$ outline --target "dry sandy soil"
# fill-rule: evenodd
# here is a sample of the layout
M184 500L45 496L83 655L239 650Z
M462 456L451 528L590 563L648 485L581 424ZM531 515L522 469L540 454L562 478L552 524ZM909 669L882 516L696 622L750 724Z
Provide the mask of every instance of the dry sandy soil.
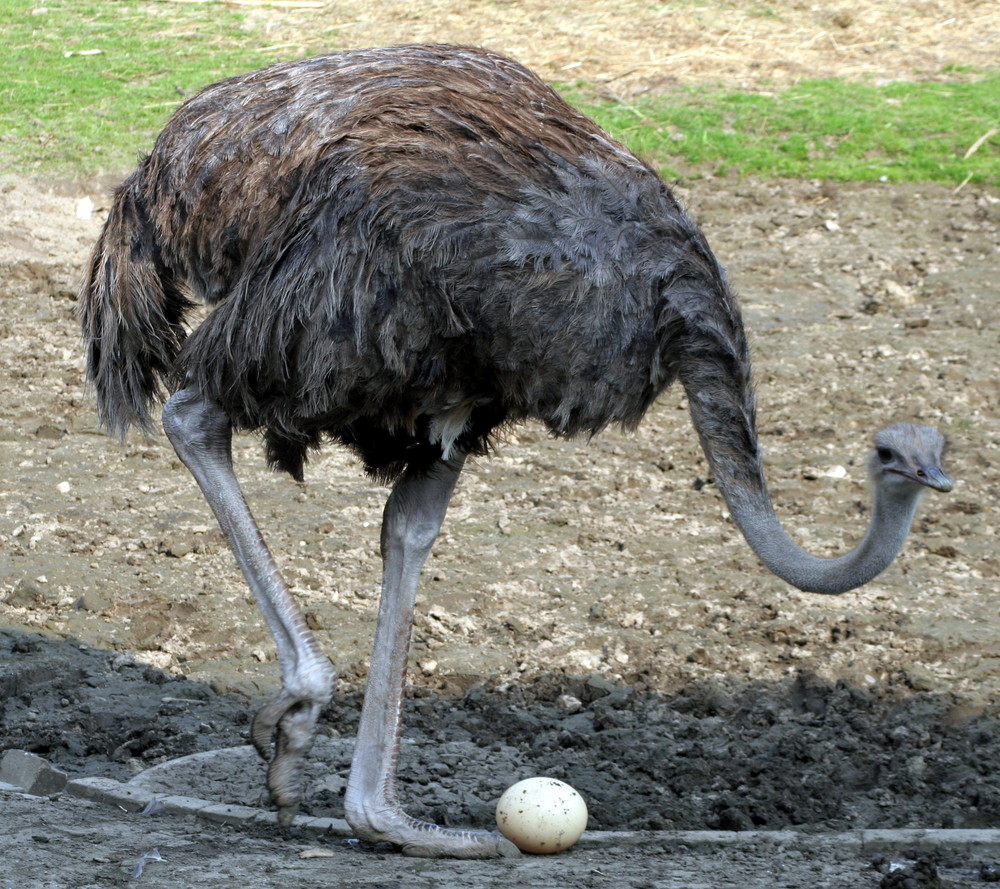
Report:
M1000 599L995 509L999 493L998 355L1000 189L764 182L704 178L677 187L741 290L756 360L762 436L777 509L802 544L821 554L841 553L861 534L869 508L864 463L871 432L892 419L934 424L949 435L954 492L926 499L902 557L872 585L837 598L794 592L761 569L732 524L709 478L679 389L665 393L634 436L611 432L593 441L554 441L530 425L465 473L426 575L415 636L406 771L413 811L451 823L487 822L491 802L514 779L539 771L564 777L590 799L593 829L1000 827ZM277 685L274 649L196 486L162 438L119 447L100 433L84 382L72 306L82 263L100 228L114 176L86 183L0 181L0 267L2 315L0 458L0 746L33 748L69 773L128 777L171 756L245 742L247 715ZM317 48L429 39L483 43L516 53L551 78L584 77L631 94L702 76L752 84L810 73L883 78L937 76L948 63L986 64L995 5L957 1L893 4L898 14L836 6L734 4L722 11L694 3L651 9L639 3L530 3L469 3L387 4L338 4L326 9L265 13L253 39ZM298 859L306 840L108 812L81 801L5 797L0 823L18 882L39 886L119 885L139 855L156 845L168 860L151 864L141 880L162 885L539 886L556 885L889 887L868 854L804 845L788 858L763 848L706 856L667 847L579 850L556 861L430 865L331 841L333 859ZM365 676L379 583L378 526L386 491L367 481L349 456L331 448L310 465L304 486L266 472L256 441L242 440L235 456L250 501L311 625L343 679L322 733L350 737ZM343 784L341 772L316 780L309 806L336 815ZM974 863L965 861L951 874L957 885L979 885ZM89 219L76 214L82 197L97 207Z
M261 45L283 54L294 51L304 54L343 48L414 42L446 42L483 45L514 55L552 82L584 81L612 95L633 96L699 80L766 89L803 79L832 76L875 80L948 79L955 69L995 67L1000 18L992 0L906 0L892 3L810 2L803 0L681 0L677 2L648 2L644 0L584 0L578 3L547 0L399 0L341 0L314 11L316 4L290 2L281 13L251 1L247 5Z

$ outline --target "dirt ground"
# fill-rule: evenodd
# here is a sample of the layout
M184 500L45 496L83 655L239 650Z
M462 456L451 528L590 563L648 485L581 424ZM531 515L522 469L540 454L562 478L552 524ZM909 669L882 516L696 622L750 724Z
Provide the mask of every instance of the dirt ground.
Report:
M864 459L874 429L893 419L935 424L948 434L954 492L926 498L904 553L883 576L859 591L833 598L798 593L763 571L735 529L707 474L680 390L666 392L634 436L611 432L593 441L555 441L529 425L465 473L426 574L415 635L403 770L410 811L451 824L488 823L493 800L515 779L539 772L561 777L585 793L596 830L800 828L808 832L798 849L736 848L715 855L659 846L579 849L557 859L485 864L412 862L380 850L329 840L333 858L298 858L316 840L124 814L76 800L1 795L0 837L19 882L39 886L118 886L141 854L156 846L167 860L150 863L141 879L149 885L451 886L487 885L872 887L893 884L868 851L845 852L808 839L814 832L869 827L1000 827L1000 560L996 548L1000 432L996 367L1000 306L1000 189L723 180L706 176L676 186L739 287L754 345L762 437L776 506L801 544L822 555L843 552L861 535L869 511ZM196 486L162 438L119 446L100 433L84 382L72 307L81 268L120 173L85 183L0 180L0 324L5 345L0 363L0 746L32 749L71 775L131 776L179 754L244 743L254 703L277 687L274 648ZM785 47L814 27L879 37L872 52L819 38L802 65L844 67L861 52L875 77L922 76L981 45L990 3L909 3L895 20L856 10L846 26L803 6L779 4L770 18L738 3L727 40L705 26L701 37L731 45L730 70L657 65L657 32L631 31L639 4L590 3L527 46L535 3L478 3L476 20L511 23L506 41L466 32L440 2L434 21L392 3L381 38L342 22L371 18L360 3L268 16L256 38L299 36L306 51L328 32L353 45L413 38L478 42L515 52L556 78L555 46L631 70L650 63L658 80L627 79L633 92L698 76L757 77L759 56L738 48L747 32ZM378 600L378 523L386 491L365 479L350 456L331 448L310 465L303 486L266 471L257 441L237 441L236 463L253 509L342 684L321 728L330 739L352 736ZM345 774L314 776L308 811L337 815ZM631 22L609 57L587 47L615 7ZM991 871L960 857L949 874L955 885L979 885ZM696 34L707 7L684 4L674 19L677 35ZM235 802L257 793L226 775Z
M669 3L640 0L580 0L571 3L546 0L391 0L338 0L318 10L292 1L279 11L250 1L246 6L259 45L276 54L310 54L330 49L415 42L446 42L483 45L514 55L552 82L582 81L613 97L631 97L697 81L717 81L754 90L769 90L803 79L831 77L864 78L880 82L902 79L943 80L963 76L962 72L995 67L1000 20L993 0L913 0L863 4L847 0L819 3L794 0L681 0Z

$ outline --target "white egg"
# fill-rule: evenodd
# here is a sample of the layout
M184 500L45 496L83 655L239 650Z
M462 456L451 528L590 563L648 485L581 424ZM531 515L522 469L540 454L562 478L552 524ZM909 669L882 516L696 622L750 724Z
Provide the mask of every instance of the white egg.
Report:
M569 848L578 840L586 828L588 812L584 799L574 788L560 780L542 777L534 777L515 783L504 792L497 804L496 819L500 832L522 851L538 854L549 854Z

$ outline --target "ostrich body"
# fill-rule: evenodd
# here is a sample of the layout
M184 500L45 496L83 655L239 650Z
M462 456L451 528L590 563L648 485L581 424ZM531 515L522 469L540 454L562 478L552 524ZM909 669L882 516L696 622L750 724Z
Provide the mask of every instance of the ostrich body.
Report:
M739 528L769 569L802 589L839 593L870 580L890 563L905 539L922 489L952 487L940 464L943 441L934 429L898 424L879 433L870 465L876 494L871 526L858 548L837 560L805 555L781 529L770 503L760 461L748 347L737 302L703 236L657 175L515 61L486 51L437 45L339 53L275 66L211 86L179 108L147 157L119 189L82 285L80 316L103 424L123 437L129 427L151 429L151 405L167 391L163 430L202 487L277 642L282 689L255 717L251 739L269 763L268 785L282 821L290 821L300 800L302 771L320 709L330 698L334 676L277 570L240 490L230 459L232 430L261 432L270 464L301 479L307 452L330 438L354 448L370 474L393 484L382 527L383 584L369 679L345 803L347 820L361 838L393 842L411 854L487 857L516 851L494 832L445 829L411 819L399 805L395 782L403 691L417 582L466 456L486 453L498 427L535 417L558 436L596 433L611 423L633 428L662 389L679 379L716 481ZM194 298L215 308L190 335L182 322Z

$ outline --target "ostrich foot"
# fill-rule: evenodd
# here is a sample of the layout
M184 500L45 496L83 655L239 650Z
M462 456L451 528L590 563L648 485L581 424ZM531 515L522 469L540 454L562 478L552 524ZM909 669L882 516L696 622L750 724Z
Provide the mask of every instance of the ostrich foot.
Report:
M403 854L412 857L435 858L480 859L507 857L520 857L520 852L514 844L495 831L444 828L435 824L418 820L408 815L398 806L383 805L376 811L369 812L347 800L346 819L358 837L369 842L388 842L400 848Z
M329 700L333 677L332 668L323 679L325 693L314 695L294 694L284 687L276 697L256 713L251 728L251 740L260 757L268 762L267 785L272 803L276 806L279 825L289 826L297 813L302 799L305 762L315 738L317 721L323 705Z

